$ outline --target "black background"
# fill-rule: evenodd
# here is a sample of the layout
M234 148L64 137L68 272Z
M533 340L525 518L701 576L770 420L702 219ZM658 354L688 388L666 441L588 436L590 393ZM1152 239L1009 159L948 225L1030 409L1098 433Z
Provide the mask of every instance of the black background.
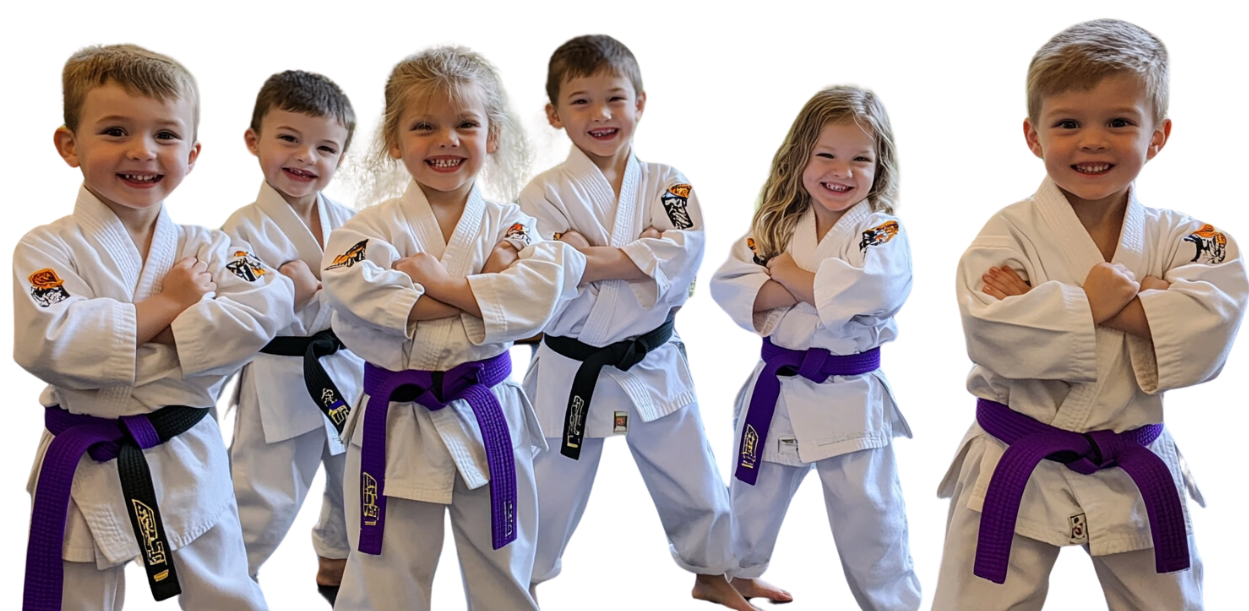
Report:
M1030 54L1049 34L1081 16L1037 16L996 27L970 26L954 14L903 27L879 20L853 22L817 12L808 17L816 32L795 32L792 24L735 31L706 29L696 20L663 19L640 31L614 30L641 59L650 101L636 138L639 156L679 166L699 189L711 238L696 297L678 317L677 325L686 339L709 433L726 468L729 443L729 402L756 359L758 340L736 329L707 297L706 279L748 223L753 196L781 137L804 100L826 81L855 80L876 87L891 111L904 161L904 215L916 254L916 287L898 320L902 339L886 348L886 368L918 439L897 441L918 569L931 600L944 524L945 502L933 499L937 484L973 411L961 382L968 368L953 298L953 270L959 253L993 210L1032 192L1044 169L1024 148L1019 126L1023 111L1023 73ZM319 25L238 17L234 25L190 36L184 18L128 38L179 56L199 75L204 93L204 156L168 205L176 220L215 226L254 196L261 174L240 143L257 87L271 71L296 67L326 72L348 89L366 126L376 114L382 78L392 61L427 42L453 37L491 55L527 115L540 105L545 58L560 41L581 30L550 14L551 27L529 27L507 38L486 36L480 20L422 20L424 25L387 27L403 35ZM622 443L611 442L589 511L569 551L565 575L540 589L543 608L554 610L640 605L660 609L709 609L687 600L692 579L669 562L653 508ZM1219 104L1224 72L1208 71L1229 56L1230 42L1215 31L1194 35L1192 20L1160 12L1129 17L1157 30L1177 55L1172 113L1178 126L1167 150L1143 171L1139 193L1148 205L1173 206L1241 233L1226 142L1235 111ZM61 61L84 40L58 33L31 48L8 82L19 82L21 146L9 153L12 216L7 235L14 242L27 227L69 212L80 175L57 160L48 137L61 118L55 94ZM1209 601L1230 593L1229 573L1240 564L1230 477L1217 469L1222 438L1208 432L1241 417L1234 377L1246 366L1234 355L1223 381L1170 395L1168 419L1213 500L1213 511L1194 510L1210 575ZM855 609L840 572L816 479L808 479L790 511L769 579L796 592L799 609ZM320 609L311 581L315 566L307 533L316 515L317 486L299 522L260 577L275 609ZM1104 605L1088 561L1079 550L1066 550L1054 572L1050 608L1101 609ZM10 396L18 403L11 488L16 491L40 429L36 382L15 368L21 382ZM435 591L437 609L463 609L450 531ZM176 609L153 604L133 569L129 609ZM516 350L518 373L526 355Z

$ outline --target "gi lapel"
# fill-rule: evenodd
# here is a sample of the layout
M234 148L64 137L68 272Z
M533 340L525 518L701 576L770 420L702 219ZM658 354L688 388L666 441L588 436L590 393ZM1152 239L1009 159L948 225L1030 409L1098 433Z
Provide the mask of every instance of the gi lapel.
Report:
M314 262L309 267L315 276L320 280L321 266L315 263L322 259L324 252L311 230L278 192L266 182L261 185L256 201L257 205L281 230L283 234L291 243L300 258L306 262ZM318 209L323 235L329 227L324 200L318 196ZM285 261L266 262L275 267L282 265Z
M143 259L120 220L109 208L84 186L80 188L73 215L77 222L84 228L87 240L92 243L99 256L106 264L103 269L120 275L120 287L92 286L98 296L108 296L133 302L143 265Z
M587 182L605 187L605 193L599 188L600 194L591 205L598 213L594 216L601 226L605 226L607 219L611 220L611 233L608 245L617 248L623 247L636 239L642 228L638 226L646 207L637 201L647 191L641 188L641 167L635 156L630 155L625 171L618 200L600 170L581 154L589 166L583 170ZM622 292L629 290L624 280L599 281L597 297L580 335L581 341L596 346L605 344L613 329L612 322L614 311ZM603 204L603 197L613 204L609 207ZM607 216L614 210L613 216Z

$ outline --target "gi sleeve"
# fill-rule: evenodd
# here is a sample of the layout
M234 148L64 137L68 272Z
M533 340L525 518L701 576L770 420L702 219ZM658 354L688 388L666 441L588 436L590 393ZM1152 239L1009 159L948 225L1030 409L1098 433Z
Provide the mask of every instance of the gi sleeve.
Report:
M523 213L535 218L537 234L544 240L557 240L559 235L570 230L571 225L565 214L555 205L547 195L544 185L532 181L521 193L519 199L519 204Z
M184 375L227 375L241 368L282 329L293 323L293 283L254 255L249 245L232 239L224 232L194 228L205 233L195 256L206 263L217 287L215 295L205 297L178 315L170 325L175 338L179 359Z
M1244 264L1235 241L1230 235L1209 225L1194 221L1181 224L1168 235L1170 256L1166 264L1164 279L1171 283L1168 289L1141 291L1139 298L1145 310L1153 342L1129 335L1129 351L1138 383L1144 391L1151 394L1197 384L1215 378L1222 368L1232 345L1245 310L1249 289Z
M1028 255L1020 236L1014 235L1003 219L995 216L985 227L961 258L957 271L956 290L969 358L992 373L1009 379L1045 379L1084 383L1096 380L1096 331L1087 297L1081 287L1053 281L1035 282L1028 293L1000 300L983 292L983 275L993 266L1010 266L1026 280L1041 277Z
M523 213L517 205L507 205L500 226L507 233L521 233L528 236L529 245L519 251L517 261L501 272L469 275L467 279L483 316L479 323L471 316L464 315L465 328L469 341L476 345L514 341L532 336L541 331L566 302L576 297L577 289L585 269L585 256L572 247L562 242L544 240L536 232L537 220Z
M769 336L791 308L777 308L764 312L754 312L754 304L760 290L771 278L763 261L757 258L752 246L754 241L748 236L744 236L733 244L728 258L715 273L710 283L710 291L713 298L738 326L762 336Z
M80 275L69 250L48 236L32 233L23 238L15 248L13 262L14 316L14 358L19 365L48 384L73 390L90 390L110 386L134 384L137 358L137 318L134 304L96 296Z
M912 283L912 264L908 238L900 223L894 218L864 231L858 245L852 245L848 258L831 257L821 261L815 273L814 286L814 304L823 327L838 328L853 319L858 319L869 326L892 317L898 312L910 294Z
M624 246L622 250L645 275L649 276L650 281L632 281L628 283L643 307L652 309L659 302L672 307L683 305L690 293L703 257L705 242L704 228L697 196L683 176L677 174L657 200L651 203L651 225L661 232L661 238L640 238Z
M413 282L407 274L392 268L393 264L401 258L399 251L386 239L386 235L357 216L331 233L326 245L321 276L324 294L339 316L345 316L351 323L370 327L400 339L411 339L415 331L415 323L409 323L408 316L419 298L424 295L424 287Z

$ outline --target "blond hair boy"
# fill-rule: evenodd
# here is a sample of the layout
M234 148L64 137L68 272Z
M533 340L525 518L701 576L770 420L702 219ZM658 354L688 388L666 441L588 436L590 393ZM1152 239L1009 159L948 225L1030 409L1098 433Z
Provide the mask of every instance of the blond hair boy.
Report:
M1249 287L1236 243L1224 231L1174 211L1143 207L1133 182L1145 164L1162 150L1172 129L1167 114L1168 61L1164 45L1149 32L1123 21L1101 20L1075 25L1054 37L1035 55L1028 74L1028 112L1023 128L1029 148L1044 161L1047 176L1034 196L997 212L964 254L959 266L957 292L972 369L967 389L978 398L977 416L941 486L939 494L952 499L934 610L1042 609L1050 571L1062 546L1081 544L1090 555L1110 610L1201 609L1201 562L1194 545L1184 497L1187 489L1201 502L1174 440L1163 425L1162 392L1207 381L1221 370L1243 314Z
M71 215L26 233L14 251L15 360L49 385L42 395L46 427L32 474L33 505L23 608L29 611L121 609L124 596L124 565L138 556L144 564L156 600L179 595L182 609L263 610L267 604L249 576L222 438L213 417L205 417L224 381L290 321L292 285L223 232L174 224L163 203L193 167L201 148L197 141L198 95L192 75L174 60L130 44L85 48L71 57L64 68L65 125L55 131L55 144L68 165L81 169L84 181Z

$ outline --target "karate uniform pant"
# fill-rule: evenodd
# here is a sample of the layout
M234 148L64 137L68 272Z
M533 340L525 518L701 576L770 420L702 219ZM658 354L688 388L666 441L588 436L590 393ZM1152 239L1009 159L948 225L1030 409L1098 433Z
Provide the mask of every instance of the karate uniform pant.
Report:
M862 450L829 458L800 467L760 461L756 485L752 486L734 478L731 482L734 540L740 566L732 576L743 578L758 578L767 570L785 514L802 481L813 466L821 481L833 538L850 591L861 608L870 611L915 611L921 604L921 588L910 554L906 513L892 445L879 448Z
M960 479L951 503L942 561L932 611L1038 611L1042 609L1048 588L1048 578L1061 548L1016 534L1013 539L1005 584L997 584L973 575L981 514L966 507L971 487L963 487L963 481L975 482L974 472L968 480ZM1110 611L1198 611L1203 609L1202 583L1203 567L1191 534L1188 538L1191 567L1187 570L1162 574L1156 572L1154 550L1150 549L1090 557Z
M345 454L331 455L325 432L322 428L282 441L266 443L258 405L253 391L244 386L240 399L230 456L231 470L251 576L256 576L260 567L275 551L293 524L304 501L319 466L325 464L326 477L319 518L312 532L313 547L318 556L334 559L347 558L349 550L343 504Z
M346 489L346 511L351 550L335 607L336 611L430 611L434 575L443 545L445 513L449 513L469 609L473 611L538 611L538 605L527 591L533 566L534 540L538 525L537 504L531 451L528 444L514 451L517 492L516 521L517 539L497 551L492 549L490 489L488 485L470 491L457 473L450 506L387 496L383 543L380 556L358 552L361 519L359 482L360 447L353 445L348 446L346 468L353 481Z
M730 505L727 488L717 467L696 404L692 404L648 423L631 417L626 441L656 507L675 561L682 568L696 574L722 575L730 572L735 564L732 552ZM533 575L534 584L549 580L560 574L562 556L584 513L602 454L605 438L583 438L579 460L573 460L559 453L563 438L547 438L549 450L538 455L534 461L540 507L537 552Z
M177 597L179 608L189 611L266 611L268 607L259 587L246 571L246 551L242 542L237 514L231 506L216 525L187 545L173 551L172 555L182 593ZM125 596L125 564L99 570L95 563L71 562L65 561L64 565L64 581L62 593L62 611L121 611ZM145 579L140 585L138 595L150 597L150 590Z

